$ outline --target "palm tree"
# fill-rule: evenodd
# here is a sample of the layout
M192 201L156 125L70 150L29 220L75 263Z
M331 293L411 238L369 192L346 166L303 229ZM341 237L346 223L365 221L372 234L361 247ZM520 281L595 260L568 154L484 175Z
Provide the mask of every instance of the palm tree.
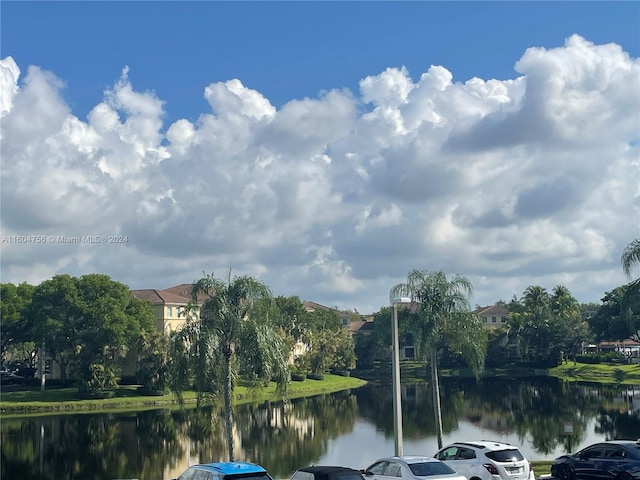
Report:
M551 312L559 317L564 319L576 317L576 316L580 315L580 306L577 300L573 296L567 287L559 285L553 289L550 301Z
M279 392L284 395L289 381L287 362L288 353L278 332L266 318L260 318L255 307L262 301L272 300L271 291L265 284L248 275L231 278L230 270L225 281L208 274L196 282L192 290L193 303L205 296L199 311L199 320L187 322L174 339L178 345L176 364L193 377L198 397L198 404L208 396L215 397L222 390L224 402L224 416L230 461L234 461L232 401L236 380L241 377L255 387L261 386L273 379L277 382ZM176 381L178 393L186 386Z
M524 292L522 302L527 312L531 312L533 316L537 319L545 316L549 307L550 298L546 289L541 286L528 286Z
M633 267L640 266L640 238L634 240L628 245L627 245L622 254L621 259L623 270L625 274L628 278L631 278L631 274ZM638 282L640 278L638 278L633 282Z
M479 318L470 311L469 297L474 289L466 277L457 274L449 281L443 271L434 272L413 270L408 275L407 282L396 285L391 289L390 297L395 298L403 296L411 298L412 304L411 312L415 311L413 328L417 341L430 353L431 375L433 385L434 413L437 431L438 447L442 448L442 419L439 387L437 357L438 348L445 346L461 353L472 369L477 379L483 370L486 347L486 332Z

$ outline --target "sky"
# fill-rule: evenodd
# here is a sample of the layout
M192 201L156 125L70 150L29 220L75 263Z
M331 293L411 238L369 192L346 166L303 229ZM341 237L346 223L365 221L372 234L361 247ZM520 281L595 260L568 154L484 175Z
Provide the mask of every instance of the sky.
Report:
M619 260L624 247L640 234L640 2L158 2L3 2L0 6L0 281L37 284L58 274L104 273L134 289L172 287L204 276L251 275L269 284L273 292L368 315L389 304L389 290L415 269L463 275L473 283L472 307L520 296L529 285L566 286L580 302L599 302L606 292L627 282Z

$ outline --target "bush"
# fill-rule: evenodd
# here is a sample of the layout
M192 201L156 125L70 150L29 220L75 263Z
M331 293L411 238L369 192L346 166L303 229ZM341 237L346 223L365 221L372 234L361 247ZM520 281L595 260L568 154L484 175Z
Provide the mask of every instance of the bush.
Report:
M297 373L293 373L291 376L291 380L294 381L303 381L305 380L307 376L304 374Z
M311 373L307 375L307 379L308 378L312 380L322 380L324 379L324 375L321 373Z
M333 372L336 376L337 375L345 377L349 377L350 375L350 371L348 370L336 370Z

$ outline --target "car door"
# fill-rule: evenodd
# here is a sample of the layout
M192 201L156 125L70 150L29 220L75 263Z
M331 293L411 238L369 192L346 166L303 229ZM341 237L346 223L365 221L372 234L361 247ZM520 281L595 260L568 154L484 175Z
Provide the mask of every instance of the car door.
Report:
M475 458L475 451L465 447L452 445L441 450L436 454L435 458L442 461L458 473L465 476L468 480L472 475L473 462L470 460Z
M580 452L574 462L574 472L577 479L584 480L596 480L600 479L599 469L605 454L605 445L595 445Z
M597 477L601 480L611 480L617 478L620 472L624 469L624 465L627 460L626 457L626 453L624 449L616 445L608 445L604 450L603 458L600 461L598 468Z

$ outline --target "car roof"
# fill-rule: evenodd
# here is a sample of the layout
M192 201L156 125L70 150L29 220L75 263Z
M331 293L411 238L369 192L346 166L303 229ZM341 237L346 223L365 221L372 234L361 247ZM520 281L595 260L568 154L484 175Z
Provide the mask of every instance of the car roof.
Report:
M385 461L395 461L400 460L406 463L430 462L438 462L440 461L432 457L417 455L405 455L401 456L395 456L382 458L377 460L376 462Z
M218 462L212 463L193 465L195 467L211 471L215 473L226 475L254 473L264 473L267 471L262 467L253 463L243 462Z
M318 473L322 472L326 473L347 472L351 473L354 472L360 473L360 471L352 468L339 466L324 466L312 465L314 466L309 466L297 469L301 471L312 473Z
M495 441L481 440L473 441L455 442L450 445L466 446L474 448L491 450L492 451L496 450L513 449L517 449L517 447L513 445L507 443Z

